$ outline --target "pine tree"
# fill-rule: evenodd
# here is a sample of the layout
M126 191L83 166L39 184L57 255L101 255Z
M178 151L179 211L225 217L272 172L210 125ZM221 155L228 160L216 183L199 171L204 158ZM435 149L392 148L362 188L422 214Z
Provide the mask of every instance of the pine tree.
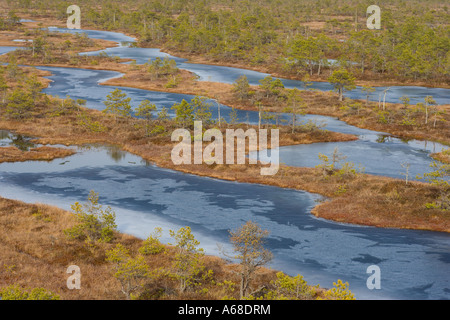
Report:
M240 271L239 273L241 277L240 288L240 298L242 299L248 295L250 288L251 281L256 271L261 267L265 265L272 260L273 255L270 251L264 248L265 239L268 235L268 230L262 230L259 225L249 220L248 222L236 230L234 231L230 231L230 240L236 254L234 257L240 261Z
M121 89L116 88L116 89L112 91L107 95L107 99L104 103L106 107L102 112L108 113L112 113L114 116L117 123L118 117L125 117L131 115L131 106L130 104L131 98L127 97L126 93L123 93Z
M369 85L365 85L367 86L362 86L361 91L362 89L362 92L366 94L366 108L369 104L369 98L371 93L375 92L375 88Z
M288 101L287 99L288 107L285 108L285 112L287 112L291 114L292 118L291 123L292 121L292 133L296 132L295 131L296 124L297 120L297 115L304 115L305 113L304 109L306 107L298 89L294 88L295 89L290 90L287 95Z
M334 87L337 91L339 95L339 101L343 101L343 94L344 90L351 90L355 88L355 77L346 69L340 68L342 69L335 70L332 74L328 79L328 80Z
M175 119L178 124L185 128L189 127L193 125L194 117L194 110L193 106L183 99L181 103L173 105L172 109L176 109L176 115Z
M23 119L29 117L31 111L34 106L32 96L27 92L19 88L17 88L7 97L6 115L11 118L18 119Z
M146 135L149 136L150 132L150 123L152 119L152 112L158 109L157 108L157 107L148 100L143 100L136 109L136 114L137 116L142 117L147 120L146 123Z
M243 100L248 98L249 97L249 93L250 87L247 77L244 75L238 78L233 84L233 90L238 99Z
M212 104L208 102L206 102L207 98L197 96L192 99L190 104L191 104L193 109L194 115L194 120L203 122L203 124L207 124L211 123L212 119L211 121L212 114L210 110Z
M159 113L158 111L158 121L165 121L169 119L169 116L168 111L166 107L163 107Z
M2 103L4 104L6 100L6 96L7 90L9 87L7 82L5 78L4 71L4 69L2 68L0 68L0 90L2 93Z
M182 294L187 288L194 286L202 277L201 273L203 272L204 268L201 258L204 254L203 248L198 248L200 243L194 236L191 231L190 227L184 227L175 232L172 230L169 231L170 235L175 241L174 245L176 249L175 261L174 263L175 275L180 282L179 285L179 290Z
M424 98L425 102L425 124L429 123L428 122L428 116L429 114L428 109L430 105L436 105L436 101L434 100L432 96L427 96Z
M38 80L37 76L33 74L32 76L27 79L25 83L26 85L27 90L30 94L31 97L33 101L33 103L36 103L36 99L38 98L43 87L42 83Z
M103 209L99 202L98 194L92 190L89 195L87 203L81 204L77 202L71 206L74 214L78 222L78 224L71 228L64 230L64 232L69 238L76 239L80 239L84 240L88 243L93 243L98 241L103 242L108 242L112 241L117 226L115 222L115 212L109 207Z
M230 113L229 114L229 123L233 125L237 123L239 119L238 118L237 112L235 108L233 107Z
M139 256L135 258L130 257L129 250L119 243L113 249L106 251L107 261L114 263L114 277L120 281L121 289L127 300L130 300L133 292L135 292L143 286L142 281L150 276L148 264L147 265L143 256Z

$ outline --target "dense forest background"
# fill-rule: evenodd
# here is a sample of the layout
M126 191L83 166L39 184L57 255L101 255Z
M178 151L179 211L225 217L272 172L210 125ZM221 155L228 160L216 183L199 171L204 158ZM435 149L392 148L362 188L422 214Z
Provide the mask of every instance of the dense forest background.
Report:
M256 68L266 68L270 71L297 78L318 77L337 66L349 69L359 79L368 80L387 79L412 82L419 81L437 84L450 84L450 65L449 8L445 1L414 1L396 0L392 1L354 0L155 0L148 1L138 0L119 1L115 0L79 0L75 1L49 0L40 1L24 0L6 0L6 6L11 11L23 12L36 17L45 16L65 20L67 7L73 3L81 7L82 28L91 28L123 31L138 37L140 46L157 46L174 52L201 56L212 61L227 63L237 63ZM370 30L366 28L367 6L377 4L381 9L381 30Z

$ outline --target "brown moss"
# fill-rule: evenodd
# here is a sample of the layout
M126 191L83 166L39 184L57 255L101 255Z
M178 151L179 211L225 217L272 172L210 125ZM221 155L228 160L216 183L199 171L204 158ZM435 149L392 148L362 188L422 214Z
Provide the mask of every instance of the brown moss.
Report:
M53 160L57 158L62 158L67 157L74 154L76 152L70 149L56 148L44 146L42 147L33 148L28 151L23 151L15 147L4 147L0 148L0 163L5 162L20 162L33 160L34 161L48 161Z

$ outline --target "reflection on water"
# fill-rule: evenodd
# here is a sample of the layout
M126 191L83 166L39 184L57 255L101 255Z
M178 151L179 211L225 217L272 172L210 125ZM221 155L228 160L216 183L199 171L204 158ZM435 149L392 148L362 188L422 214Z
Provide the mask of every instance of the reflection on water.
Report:
M18 136L13 137L11 143L9 144L16 147L22 151L27 151L31 148L33 148L37 145L26 139L21 135L16 135Z
M10 135L9 131L1 130L0 131L0 143L3 140L9 139Z
M392 136L380 134L376 140L377 143L384 143L392 141Z
M126 155L126 152L122 150L118 147L116 146L112 146L107 150L107 154L117 163L124 159Z
M5 130L0 130L0 147L11 146L13 146L17 148L22 151L28 151L32 148L36 148L36 144L32 142L30 137L25 137L19 134L15 134Z

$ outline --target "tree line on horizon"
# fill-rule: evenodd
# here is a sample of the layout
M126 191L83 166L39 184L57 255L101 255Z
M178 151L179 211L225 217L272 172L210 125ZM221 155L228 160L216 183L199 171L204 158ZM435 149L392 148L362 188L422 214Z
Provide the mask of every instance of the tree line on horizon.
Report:
M264 1L230 0L222 1L178 0L132 1L125 7L115 0L97 1L95 5L88 1L82 0L77 3L82 9L82 26L92 26L108 30L123 30L138 36L142 46L161 46L189 54L198 54L223 61L237 61L254 66L270 66L276 70L294 75L315 74L319 75L326 70L341 67L348 68L360 79L369 71L376 75L389 75L405 80L432 80L448 82L450 69L449 13L447 5L438 1L421 2L417 1L405 2L400 0L380 3L382 30L367 30L366 25L366 9L370 1L347 0L343 1L324 0L318 1L272 0ZM37 15L50 13L60 19L66 19L68 2L54 0L50 6L47 1L9 0L10 6Z

